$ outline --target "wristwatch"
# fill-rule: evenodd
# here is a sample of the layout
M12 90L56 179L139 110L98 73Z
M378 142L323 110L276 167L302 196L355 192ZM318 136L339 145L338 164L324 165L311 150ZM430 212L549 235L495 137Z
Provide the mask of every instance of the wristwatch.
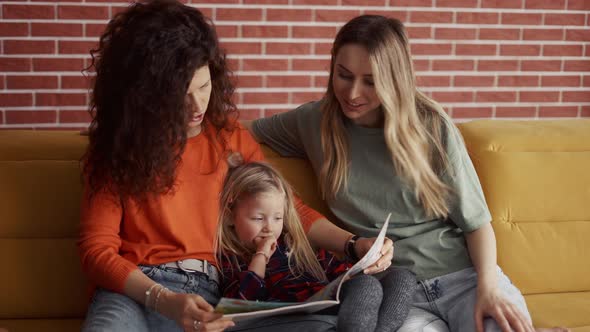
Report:
M355 250L355 247L356 241L361 237L357 235L354 235L347 241L345 249L345 254L350 261L355 262L359 260L359 258Z

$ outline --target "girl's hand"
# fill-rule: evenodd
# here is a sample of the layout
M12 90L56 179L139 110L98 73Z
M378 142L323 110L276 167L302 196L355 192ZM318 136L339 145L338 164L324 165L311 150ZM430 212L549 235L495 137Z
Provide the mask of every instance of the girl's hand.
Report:
M475 307L475 316L476 328L478 332L483 332L483 321L485 317L492 317L497 323L503 332L509 332L513 331L518 332L533 332L535 331L530 321L523 315L518 307L500 294L499 290L495 288L488 290L478 288L477 299Z
M256 246L256 252L261 251L265 253L268 257L269 258L273 255L275 251L277 246L276 242L277 240L274 236L270 235L270 236L263 237L259 237L255 238L254 242Z
M381 249L381 257L372 265L364 270L364 274L375 274L381 272L385 270L391 266L393 257L394 250L393 246L393 242L390 238L385 238L383 246ZM364 238L360 237L355 243L355 250L358 257L361 258L366 254L373 244L377 238Z
M214 308L205 300L201 296L193 294L176 293L168 290L164 290L159 301L158 308L158 312L167 317L174 320L185 332L194 331L208 332L213 331L222 331L235 325L231 319L222 317L222 314L214 312Z

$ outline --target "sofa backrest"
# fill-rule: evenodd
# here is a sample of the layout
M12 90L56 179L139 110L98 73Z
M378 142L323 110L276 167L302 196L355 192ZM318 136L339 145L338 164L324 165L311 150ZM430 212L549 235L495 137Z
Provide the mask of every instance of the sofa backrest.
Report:
M590 260L587 256L590 251L590 120L570 120L538 121L510 121L482 120L461 124L460 127L484 190L485 196L492 215L498 250L498 262L504 271L521 290L525 294L590 291Z

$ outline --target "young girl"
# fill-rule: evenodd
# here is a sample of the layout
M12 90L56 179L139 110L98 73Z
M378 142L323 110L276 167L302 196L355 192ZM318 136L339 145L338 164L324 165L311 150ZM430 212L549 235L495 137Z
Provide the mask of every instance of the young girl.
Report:
M317 256L307 240L299 219L294 209L292 191L278 172L265 163L249 163L230 170L225 180L220 203L220 217L217 240L218 258L223 267L223 286L225 296L249 300L301 302L306 300L348 269L350 264L338 260L324 250L319 250ZM338 319L338 331L395 331L401 324L409 311L409 303L416 281L414 275L407 270L392 269L381 274L380 279L367 275L356 276L343 284Z

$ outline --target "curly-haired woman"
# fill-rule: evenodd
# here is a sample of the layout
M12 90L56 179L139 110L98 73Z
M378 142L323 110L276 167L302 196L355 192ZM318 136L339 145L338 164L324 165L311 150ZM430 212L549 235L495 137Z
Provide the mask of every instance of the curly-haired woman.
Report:
M81 209L81 229L78 243L83 269L96 287L82 331L170 331L183 330L220 331L233 325L231 321L214 312L212 305L219 300L219 274L215 264L213 244L217 226L219 193L228 167L225 161L229 153L238 152L248 161L260 161L263 156L257 144L237 120L236 108L231 100L233 90L225 60L212 24L197 10L175 1L162 0L134 4L111 20L101 38L98 49L93 51L93 67L96 71L92 103L94 116L89 132L89 146L82 160L85 188ZM327 250L342 251L351 234L336 227L320 215L297 201L297 208L312 243ZM379 265L387 267L392 256L391 241L387 241ZM371 267L368 272L376 273L379 267Z

